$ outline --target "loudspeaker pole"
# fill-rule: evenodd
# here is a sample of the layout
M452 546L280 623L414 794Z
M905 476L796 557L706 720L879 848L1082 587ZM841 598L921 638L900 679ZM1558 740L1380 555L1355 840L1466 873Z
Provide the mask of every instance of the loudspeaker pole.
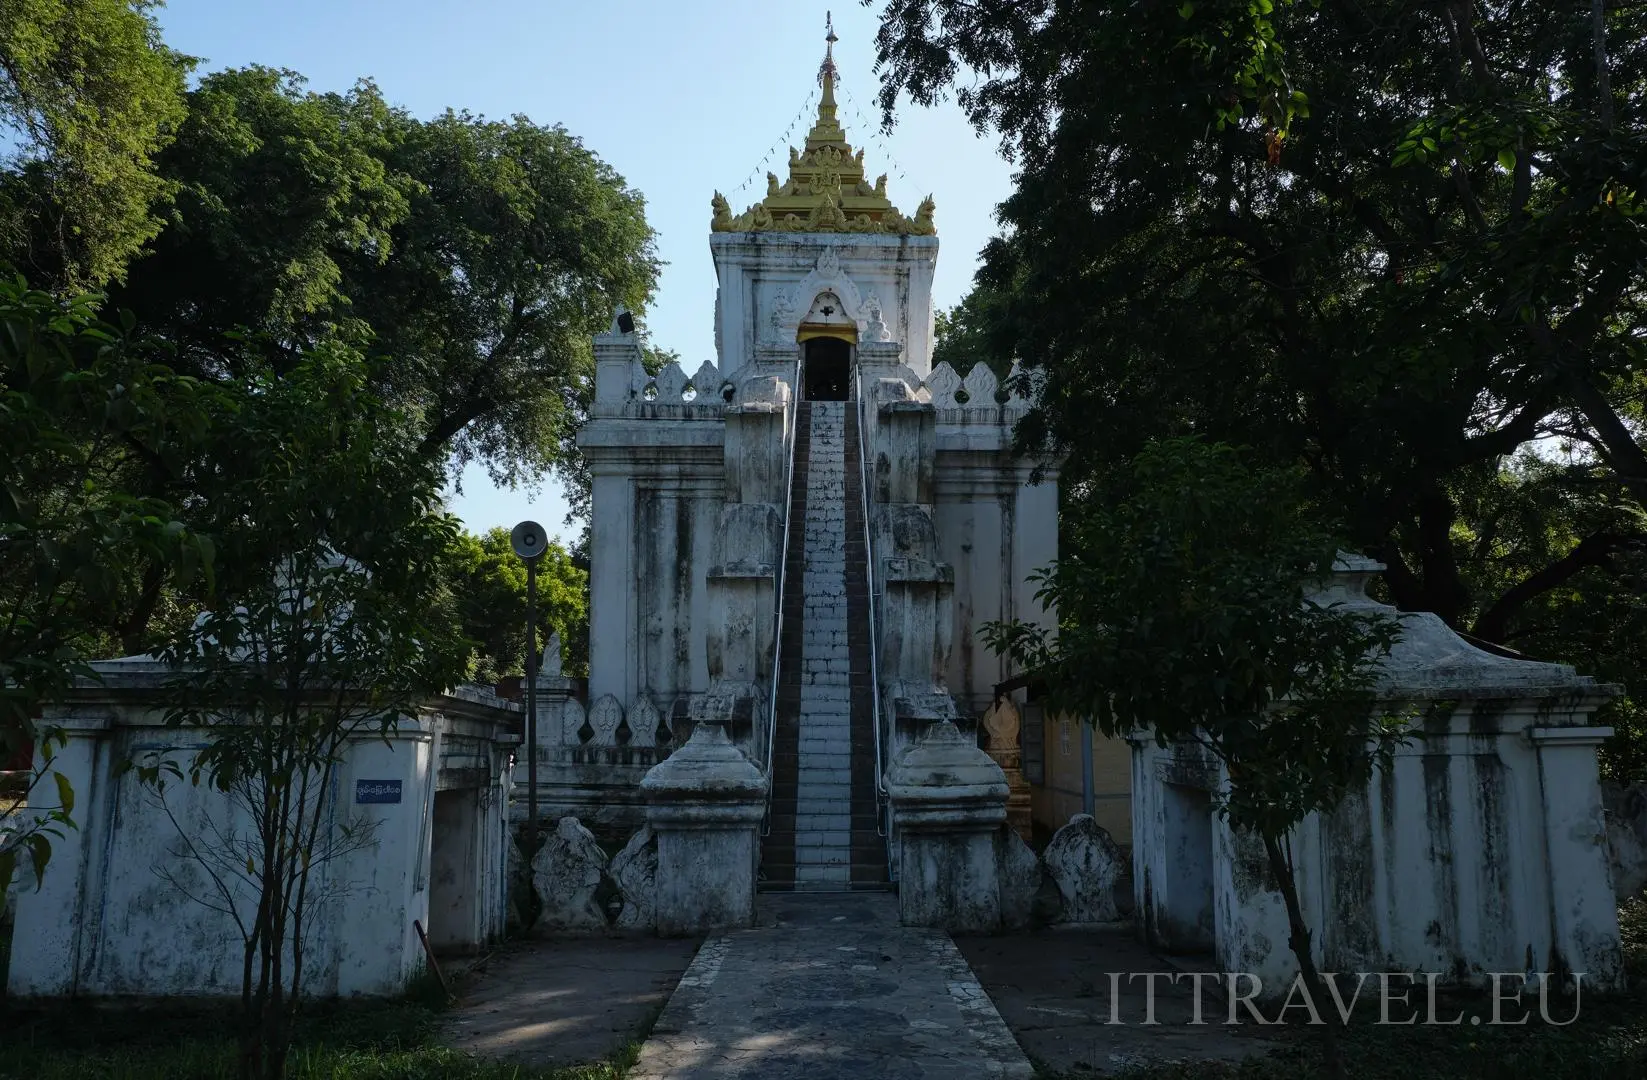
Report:
M536 675L538 670L535 633L535 568L546 547L545 532L537 523L528 520L520 523L512 531L511 542L514 552L525 561L527 569L527 608L525 658L527 770L528 780L528 809L524 854L529 863L537 853L539 824L538 818Z
M528 793L527 847L535 857L538 841L537 735L536 684L537 666L534 662L536 650L535 637L535 571L537 558L527 559L526 707L527 711Z

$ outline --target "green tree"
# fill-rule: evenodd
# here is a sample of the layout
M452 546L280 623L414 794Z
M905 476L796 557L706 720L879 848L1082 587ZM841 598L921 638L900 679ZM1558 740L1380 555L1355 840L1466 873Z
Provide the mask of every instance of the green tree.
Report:
M222 913L236 925L243 943L240 1075L246 1080L282 1078L303 987L307 920L327 881L326 864L375 840L368 828L335 805L332 778L350 740L388 734L419 697L448 688L461 678L466 650L441 593L457 523L440 509L441 469L422 454L404 419L369 390L369 366L348 349L326 345L282 373L254 372L237 385L237 413L199 489L214 509L224 568L212 605L164 655L180 672L169 722L209 733L204 749L158 754L134 764L167 809L168 788L184 777L228 795L207 829L178 826L179 853L199 869L206 885L192 890L181 874L173 879L201 904Z
M581 461L570 441L593 389L589 334L603 328L619 301L638 309L650 294L658 268L640 197L565 131L516 119L502 124L454 112L427 123L389 105L368 81L343 94L311 94L291 72L254 68L211 73L189 95L189 115L158 167L178 191L169 225L109 301L110 309L127 309L171 347L175 369L206 381L229 384L254 372L284 373L325 342L344 341L367 355L371 388L403 417L423 453L456 471L477 458L504 483L534 484L546 469L558 469L580 509ZM130 589L130 604L110 619L129 653L162 639L166 616L185 611L153 572L139 569ZM134 488L184 502L190 493L158 473L133 479Z
M143 325L172 345L178 369L204 379L232 380L266 368L278 373L298 363L321 342L336 336L358 344L370 338L370 328L351 309L346 279L349 270L383 261L391 248L391 229L406 217L417 183L385 164L399 121L374 85L364 81L347 93L309 94L296 73L258 67L211 73L189 94L186 120L158 162L160 175L177 190L168 225L110 299L110 307L133 310Z
M451 584L462 634L473 643L470 676L478 682L491 684L505 677L524 674L527 573L525 563L512 552L509 530L498 526L479 536L464 531L456 538L452 564L454 576ZM570 676L588 674L588 574L559 543L551 543L537 565L538 648L542 650L550 634L560 634L563 669Z
M400 114L388 164L419 185L408 215L393 228L385 262L356 266L344 281L354 309L374 329L374 349L396 359L383 369L386 393L424 417L422 435L427 451L452 455L453 465L481 460L497 482L529 480L578 457L571 438L587 410L593 379L592 334L605 330L618 303L640 311L650 296L659 270L641 196L562 127L536 125L522 115L502 122L451 111L424 123Z
M1575 648L1551 657L1590 664L1576 637L1530 633L1579 584L1589 609L1628 590L1647 529L1620 505L1647 506L1647 447L1641 178L1647 167L1647 7L1622 4L1508 5L1205 0L1170 4L892 0L879 39L887 112L901 90L923 103L951 90L980 129L993 130L1021 169L979 276L997 354L1008 342L1040 393L1039 408L1019 430L1023 445L1065 450L1072 483L1160 437L1188 433L1252 448L1277 466L1304 465L1315 495L1345 529L1345 543L1386 563L1389 596L1402 609L1435 611L1458 630L1528 648ZM1492 558L1495 526L1540 505L1555 516L1568 504L1534 493L1504 461L1565 440L1578 466L1563 482L1581 503L1615 510L1585 515L1586 532L1546 517L1536 546L1515 559ZM1647 638L1619 637L1609 650L1642 655Z
M347 94L311 94L293 73L251 68L209 74L189 96L189 117L160 163L161 174L179 187L174 220L112 299L177 346L181 371L219 378L264 362L279 370L331 335L338 335L373 358L372 387L406 416L425 452L456 467L478 459L500 482L531 481L573 456L571 433L586 410L594 371L589 336L604 328L618 302L639 310L650 296L659 268L641 197L563 128L537 125L520 116L504 123L453 111L426 122L388 104L374 85L363 81Z
M978 362L985 363L993 367L998 378L1006 379L1016 358L1012 341L1004 335L1002 312L1007 298L992 289L975 288L950 309L935 311L932 364L947 363L964 378Z
M213 548L187 528L171 505L132 494L122 486L131 462L140 459L162 469L179 469L202 436L207 417L205 388L153 362L147 345L124 328L103 324L95 318L95 297L63 302L18 281L0 281L0 444L7 449L0 457L0 768L15 763L21 774L0 797L0 820L7 820L23 799L47 815L0 834L0 889L10 880L21 847L28 846L37 876L50 858L50 837L72 823L73 793L50 766L59 736L38 724L40 704L90 672L85 662L107 639L100 634L135 565L151 566L163 581L209 580ZM56 807L38 790L48 775L56 778ZM31 748L37 751L34 764L22 765Z
M1043 573L1040 597L1059 614L1055 634L1029 623L990 624L985 639L1045 682L1048 709L1088 718L1104 734L1118 737L1145 728L1162 747L1185 741L1201 747L1222 765L1228 782L1214 797L1233 830L1259 837L1288 914L1291 947L1314 1002L1329 1000L1311 952L1311 932L1300 905L1289 835L1308 815L1330 813L1352 792L1365 786L1400 736L1400 722L1373 700L1376 666L1398 636L1395 620L1303 599L1302 587L1326 579L1337 553L1334 538L1307 497L1300 474L1253 466L1230 447L1182 439L1149 443L1136 457L1083 489L1065 514L1070 553ZM1328 1058L1337 1059L1330 1024Z
M10 160L0 164L0 262L8 259L28 272L33 280L66 291L101 286L121 276L129 260L158 232L170 185L155 171L154 160L184 116L184 77L193 62L163 45L149 0L0 0L0 143L14 146Z

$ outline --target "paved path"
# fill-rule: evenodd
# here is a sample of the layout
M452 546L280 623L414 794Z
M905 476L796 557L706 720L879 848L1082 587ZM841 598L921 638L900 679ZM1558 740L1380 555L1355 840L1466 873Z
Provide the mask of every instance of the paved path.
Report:
M1131 928L1059 928L1028 934L957 937L956 943L1025 1051L1046 1068L1062 1075L1120 1074L1143 1066L1210 1061L1235 1062L1269 1051L1278 1028L1226 1024L1227 1001L1212 979L1203 983L1199 1013L1191 979L1171 977L1186 969L1183 962L1163 959L1137 941Z
M643 1049L630 1080L844 1080L970 1080L983 1077L1032 1078L1032 1068L949 936L942 932L898 927L895 897L880 892L762 897L762 927L708 938L680 982Z
M480 970L460 979L460 1003L445 1017L446 1043L475 1054L535 1066L580 1065L609 1059L643 1032L663 1006L697 947L697 940L591 937L517 942L504 947Z

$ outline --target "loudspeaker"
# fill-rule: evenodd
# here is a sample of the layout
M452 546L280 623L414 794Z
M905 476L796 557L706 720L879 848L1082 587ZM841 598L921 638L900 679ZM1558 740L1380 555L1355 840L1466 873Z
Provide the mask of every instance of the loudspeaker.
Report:
M511 544L515 554L523 559L531 560L541 556L546 549L547 541L545 530L534 521L526 520L516 525L511 533Z

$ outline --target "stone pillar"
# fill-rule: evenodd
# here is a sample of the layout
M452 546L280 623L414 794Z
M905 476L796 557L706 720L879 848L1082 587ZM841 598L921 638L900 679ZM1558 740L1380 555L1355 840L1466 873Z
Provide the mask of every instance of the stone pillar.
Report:
M561 638L556 630L542 646L540 667L535 680L537 719L537 739L540 768L555 760L555 748L567 741L565 720L568 705L574 697L576 682L562 675Z
M959 932L993 932L1002 926L1000 867L995 834L1006 818L1007 782L1001 768L948 720L931 723L915 743L896 760L888 774L899 881L900 920L904 925L936 927Z
M760 825L764 812L768 784L760 772L728 738L723 726L699 723L687 742L666 760L652 767L639 785L647 804L647 820L657 836L658 854L655 901L659 935L676 936L752 925Z
M1030 787L1022 772L1020 740L1021 717L1014 703L1008 698L1000 698L984 714L980 722L989 740L985 751L1001 768L1006 778L1010 792L1007 803L1007 819L1010 826L1027 843L1032 840L1032 812Z
M1551 891L1550 927L1553 938L1552 961L1565 967L1560 976L1583 972L1582 988L1609 990L1623 986L1623 964L1619 941L1617 902L1613 888L1595 750L1614 733L1610 726L1561 727L1543 726L1527 728L1526 737L1536 750L1542 784L1545 845Z

